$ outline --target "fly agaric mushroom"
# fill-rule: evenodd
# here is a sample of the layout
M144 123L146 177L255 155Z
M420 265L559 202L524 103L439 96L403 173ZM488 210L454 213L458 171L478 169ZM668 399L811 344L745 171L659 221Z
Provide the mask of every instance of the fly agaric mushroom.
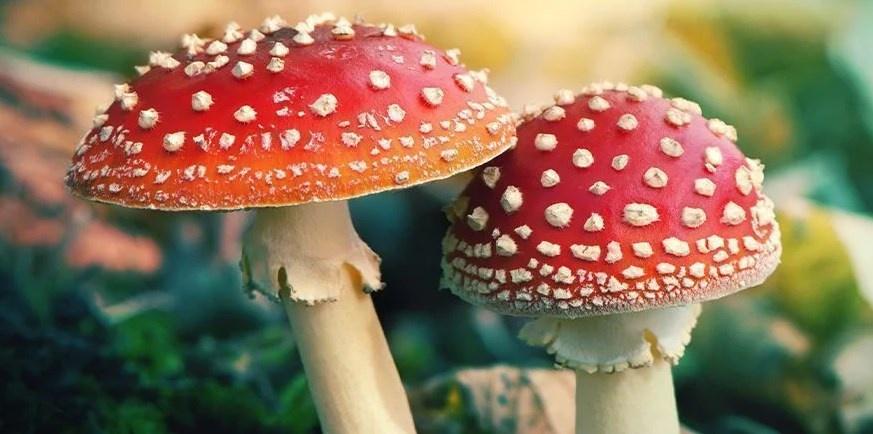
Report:
M245 33L233 22L220 40L206 40L190 34L182 38L183 49L175 54L154 52L137 80L115 87L116 102L94 119L94 127L78 146L65 182L75 193L87 199L130 207L176 211L257 209L253 224L245 236L242 265L245 285L283 302L290 320L325 432L410 432L414 430L405 395L368 293L381 287L378 257L359 238L350 220L347 199L445 178L488 161L514 143L514 121L503 100L487 86L485 73L470 71L459 63L457 50L442 51L425 43L412 26L372 25L323 14L289 27L278 17L268 18L260 28Z
M700 304L761 283L778 265L781 249L771 201L762 194L763 165L745 157L735 145L736 130L718 119L704 119L697 104L681 98L665 99L657 87L602 84L589 85L578 96L567 90L558 93L555 105L527 114L517 131L520 145L481 168L449 212L453 224L444 239L443 285L467 301L507 314L537 317L523 328L520 336L530 343L545 346L560 364L577 370L577 433L679 432L669 364L678 363L700 311Z

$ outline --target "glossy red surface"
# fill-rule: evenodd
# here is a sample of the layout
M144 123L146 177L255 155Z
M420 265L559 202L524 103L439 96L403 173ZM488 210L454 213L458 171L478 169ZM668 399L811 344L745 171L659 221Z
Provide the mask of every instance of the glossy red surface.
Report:
M509 147L514 135L512 120L502 100L449 56L413 35L399 35L382 27L355 23L353 38L341 40L332 35L336 22L318 24L310 34L314 41L306 46L292 40L298 32L287 26L257 42L253 54L237 54L244 38L229 44L225 53L210 55L202 51L191 57L182 50L172 56L181 63L173 69L156 66L129 85L138 100L132 110L125 111L118 100L107 109L105 122L84 136L66 180L73 191L86 198L128 206L175 210L198 209L232 209L344 199L443 178L485 162ZM213 62L218 55L227 55L229 63L211 72L188 76L184 71L192 62ZM338 105L332 113L319 113L310 106L325 94L335 96ZM150 130L137 125L141 110L154 109L160 114L157 124ZM194 111L191 97L204 90L214 102L206 111ZM390 78L390 87L378 90L370 81L371 71L384 71ZM425 101L422 90L429 87L440 88L445 96L438 106ZM163 145L168 134L184 132L184 141L177 151L168 151ZM239 60L253 65L253 74L239 79L231 72ZM238 120L234 114L246 104L257 113L249 123ZM420 64L423 53L433 50L437 61L432 69ZM286 56L273 56L269 53L279 41L290 49ZM279 73L266 69L273 57L281 58L285 65ZM236 138L231 146L218 145L223 133ZM459 82L459 73L472 86L467 90ZM281 140L296 137L287 131L295 129L300 141ZM113 127L102 140L100 129ZM389 107L396 104L395 111L389 116Z

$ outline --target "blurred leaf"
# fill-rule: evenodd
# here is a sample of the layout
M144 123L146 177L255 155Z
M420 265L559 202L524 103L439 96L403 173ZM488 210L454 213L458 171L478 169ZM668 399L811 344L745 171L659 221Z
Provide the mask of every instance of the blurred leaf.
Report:
M827 213L815 207L804 207L802 214L781 213L779 219L782 230L783 255L780 267L762 287L772 292L775 301L780 309L803 330L809 333L820 343L826 342L863 320L871 320L871 309L861 297L850 260L842 243L833 228L833 224Z
M141 64L146 57L145 52L121 41L114 41L107 39L92 38L72 31L59 31L48 35L28 49L34 56L42 60L67 66L91 68L114 71L125 76L131 76L134 72L131 65Z
M100 428L108 432L120 434L162 434L170 432L166 429L163 413L155 405L140 402L133 400L125 400L120 404L110 409L104 418L105 424Z
M147 384L179 374L183 369L183 363L180 344L177 340L172 319L165 313L152 311L141 314L119 324L114 330L116 347L121 355L128 360L132 368L140 377L143 382Z
M283 388L280 394L278 411L276 416L278 425L289 432L296 434L309 432L318 427L318 418L315 407L310 395L305 375L300 373L294 377L290 383Z

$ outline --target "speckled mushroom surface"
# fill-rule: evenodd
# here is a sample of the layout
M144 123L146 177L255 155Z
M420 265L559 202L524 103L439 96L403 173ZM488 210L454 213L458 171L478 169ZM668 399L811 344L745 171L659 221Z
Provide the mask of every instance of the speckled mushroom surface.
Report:
M518 130L518 146L482 167L448 212L453 223L444 239L443 285L466 300L511 315L573 317L644 310L652 307L681 305L720 297L759 283L776 268L781 250L772 202L762 194L763 165L747 157L736 147L736 129L717 119L704 119L698 105L682 98L666 99L657 87L604 83L587 86L579 95L563 90L556 95L556 105L528 112Z
M219 39L212 40L186 34L182 39L182 49L175 53L152 52L148 66L136 67L142 76L115 87L115 101L94 118L94 127L79 144L65 182L74 192L86 198L120 205L171 210L234 209L344 199L443 178L483 163L506 149L514 141L514 121L503 100L486 85L486 73L468 70L460 63L458 50L441 51L425 43L412 26L371 25L322 14L290 26L277 17L268 18L260 27L246 32L232 22Z

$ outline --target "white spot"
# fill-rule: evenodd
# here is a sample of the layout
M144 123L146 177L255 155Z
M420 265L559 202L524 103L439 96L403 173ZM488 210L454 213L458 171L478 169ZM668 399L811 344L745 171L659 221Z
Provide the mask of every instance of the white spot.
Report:
M227 45L219 40L214 40L207 46L206 51L207 54L213 56L224 53L227 49Z
M588 107L592 110L596 112L602 112L609 109L611 106L609 102L605 99L599 96L594 96L588 100Z
M274 15L269 17L265 18L260 27L260 30L264 33L271 34L277 31L287 24L279 15Z
M276 57L272 57L266 68L269 71L273 73L278 73L284 71L285 63L283 59Z
M138 94L135 92L125 92L120 99L120 105L123 111L130 111L135 107L138 102Z
M376 90L382 90L390 88L391 84L391 79L389 75L384 71L380 70L374 70L369 73L369 82L371 87Z
M627 279L634 279L642 277L644 275L644 271L642 268L635 266L629 266L622 271L622 275Z
M263 40L266 36L258 30L256 29L252 29L249 33L249 39L250 39L257 42Z
M100 141L104 142L108 140L112 135L114 128L113 126L106 126L102 127L99 133L99 137Z
M651 246L648 242L638 242L632 244L632 248L634 255L640 258L646 258L650 257L654 254L653 250Z
M608 192L611 188L609 185L602 181L597 181L591 185L588 190L595 195L600 196Z
M706 267L702 262L696 262L689 266L688 269L690 275L697 278L702 278L706 275L705 271Z
M296 43L303 46L311 45L314 41L310 34L306 32L299 32L291 39Z
M343 132L341 135L341 141L348 147L355 147L359 144L362 139L361 135L351 132Z
M702 114L702 110L698 103L682 98L677 97L670 100L672 106L680 110L700 115Z
M232 70L232 75L238 79L242 79L248 77L252 75L254 69L252 64L242 61L238 61Z
M527 225L521 225L523 226L516 227L513 231L523 239L528 239L528 238L532 233L532 229Z
M743 195L748 195L752 191L754 187L752 177L752 172L745 166L739 166L735 172L735 180L737 188Z
M445 53L448 58L451 65L456 65L460 64L460 58L461 52L458 48L454 48L452 49L448 49Z
M398 172L395 176L395 183L398 184L404 184L408 182L410 176L408 171L400 171L402 172Z
M338 21L337 23L331 31L334 38L338 40L350 40L355 36L355 32L352 26L347 21L341 22Z
M489 217L488 213L481 207L475 207L472 211L467 217L467 222L470 228L476 231L480 231L484 229L487 225Z
M523 203L523 196L520 190L515 186L508 186L501 196L500 202L503 209L508 213L512 213L518 210Z
M559 106L552 106L543 111L542 118L549 122L556 122L561 120L565 118L566 114L565 110Z
M212 71L217 70L223 67L228 64L230 60L228 56L223 55L219 55L214 58L214 60L207 63L207 71Z
M243 123L247 123L253 121L256 117L257 113L253 108L247 105L242 105L234 114L234 118L238 121Z
M542 172L540 181L542 186L547 188L552 187L560 183L560 177L558 173L552 169L548 169Z
M623 256L620 245L617 241L612 241L607 244L607 254L605 258L606 262L611 264L621 260Z
M424 87L421 91L421 95L424 100L428 105L432 106L436 106L440 105L443 101L444 96L444 92L441 88L435 87Z
M296 129L287 129L280 134L280 140L281 146L283 150L288 150L294 147L298 143L301 138L300 132Z
M541 241L536 248L538 252L546 256L550 257L554 257L560 255L561 249L559 245L546 241Z
M290 52L289 48L280 42L276 42L271 49L269 53L271 56L280 57L284 57Z
M634 86L630 86L627 91L628 96L631 101L642 102L648 99L648 95L645 90L640 87Z
M427 69L434 69L436 65L437 58L436 53L432 50L426 50L422 53L419 64Z
M580 118L576 125L578 130L584 132L589 132L595 128L595 122L591 119L582 117L584 118Z
M496 250L497 255L502 256L510 256L514 255L517 251L517 245L515 241L510 237L505 234L497 238L495 242Z
M483 169L482 174L482 179L486 186L492 189L495 187L500 178L501 174L500 168L495 166L488 166Z
M540 133L535 136L534 144L536 148L541 151L551 151L555 149L558 142L556 137L554 134Z
M212 96L208 93L204 91L198 91L192 95L192 109L195 111L206 111L210 108L213 103Z
M716 187L713 181L706 178L699 178L694 181L695 192L703 196L710 197L714 194Z
M545 218L548 223L553 226L559 228L567 227L568 226L573 214L573 209L566 203L560 202L562 203L556 203L549 206L545 209Z
M637 128L638 124L638 120L634 115L630 114L623 114L617 122L617 126L621 129L625 131L631 131Z
M659 143L661 151L665 154L672 157L677 157L681 156L684 152L684 148L679 142L674 139L667 137L661 138Z
M467 92L471 92L475 86L475 80L470 74L460 73L453 76L455 83L463 90Z
M663 246L666 252L667 253L675 256L682 257L686 256L690 254L690 248L687 242L680 240L675 237L669 237L662 241Z
M138 124L141 128L146 129L150 129L155 126L159 119L159 114L154 108L150 108L146 110L142 110L139 114L138 120Z
M174 69L180 65L179 61L172 57L172 54L164 52L157 51L150 53L149 63L153 66L159 66L166 69Z
M594 262L599 260L601 254L601 250L600 246L595 245L591 245L573 244L570 248L572 255L577 258L582 260Z
M738 225L743 222L746 218L746 211L742 207L735 203L731 201L726 204L723 211L721 222L728 225Z
M592 213L586 221L583 227L585 231L592 232L597 232L602 230L605 226L604 219L600 214L596 213Z
M188 64L184 69L184 73L189 77L193 77L201 74L207 70L206 64L201 61L195 61Z
M338 104L337 98L333 94L327 93L318 97L318 99L309 106L313 113L321 117L328 116L336 111Z
M182 148L185 140L185 131L180 131L178 132L170 133L165 135L163 141L163 148L169 152L175 152Z
M691 115L688 113L683 111L676 108L670 108L667 112L665 118L667 122L675 126L683 126L688 124L691 120Z
M761 249L761 245L754 237L750 236L744 236L742 240L744 248L750 251L755 252L759 251Z
M447 162L453 161L456 158L459 153L460 152L456 149L446 149L440 152L440 158Z
M236 136L226 133L222 133L219 139L219 145L221 149L228 149L234 144Z
M681 219L683 224L687 227L692 228L696 228L702 225L706 220L706 214L704 210L699 208L688 207L684 207L682 211Z
M643 176L644 182L649 186L653 188L662 188L666 186L668 182L668 177L666 173L660 169L655 167L651 167L647 169Z
M672 274L676 271L676 266L672 264L663 262L662 263L658 263L656 266L656 271L660 274L664 275L668 274Z
M237 41L243 37L243 34L239 25L235 22L230 22L225 29L224 35L222 39L224 43L233 43Z
M611 166L614 170L619 171L623 170L627 165L629 161L629 156L625 154L621 154L616 156L612 159Z
M623 220L633 226L640 227L648 225L660 219L656 208L649 204L635 203L629 203L624 207L623 214Z
M721 150L717 147L714 146L705 148L705 160L706 164L710 165L714 168L720 166L723 162L723 156ZM715 170L709 170L714 171Z
M387 111L388 117L392 122L397 123L402 122L405 117L406 113L400 105L396 104L392 104L388 106Z
M594 158L592 154L588 149L581 148L574 151L572 158L572 162L574 166L581 168L587 168L591 166L594 162Z
M724 137L733 142L737 142L737 133L735 128L718 119L711 119L707 121L708 128L715 134Z
M567 105L572 104L575 100L575 96L572 90L568 89L561 89L556 92L553 98L556 104L561 105Z
M237 54L242 55L251 55L256 51L257 47L257 42L251 39L244 39L240 44L237 50Z

